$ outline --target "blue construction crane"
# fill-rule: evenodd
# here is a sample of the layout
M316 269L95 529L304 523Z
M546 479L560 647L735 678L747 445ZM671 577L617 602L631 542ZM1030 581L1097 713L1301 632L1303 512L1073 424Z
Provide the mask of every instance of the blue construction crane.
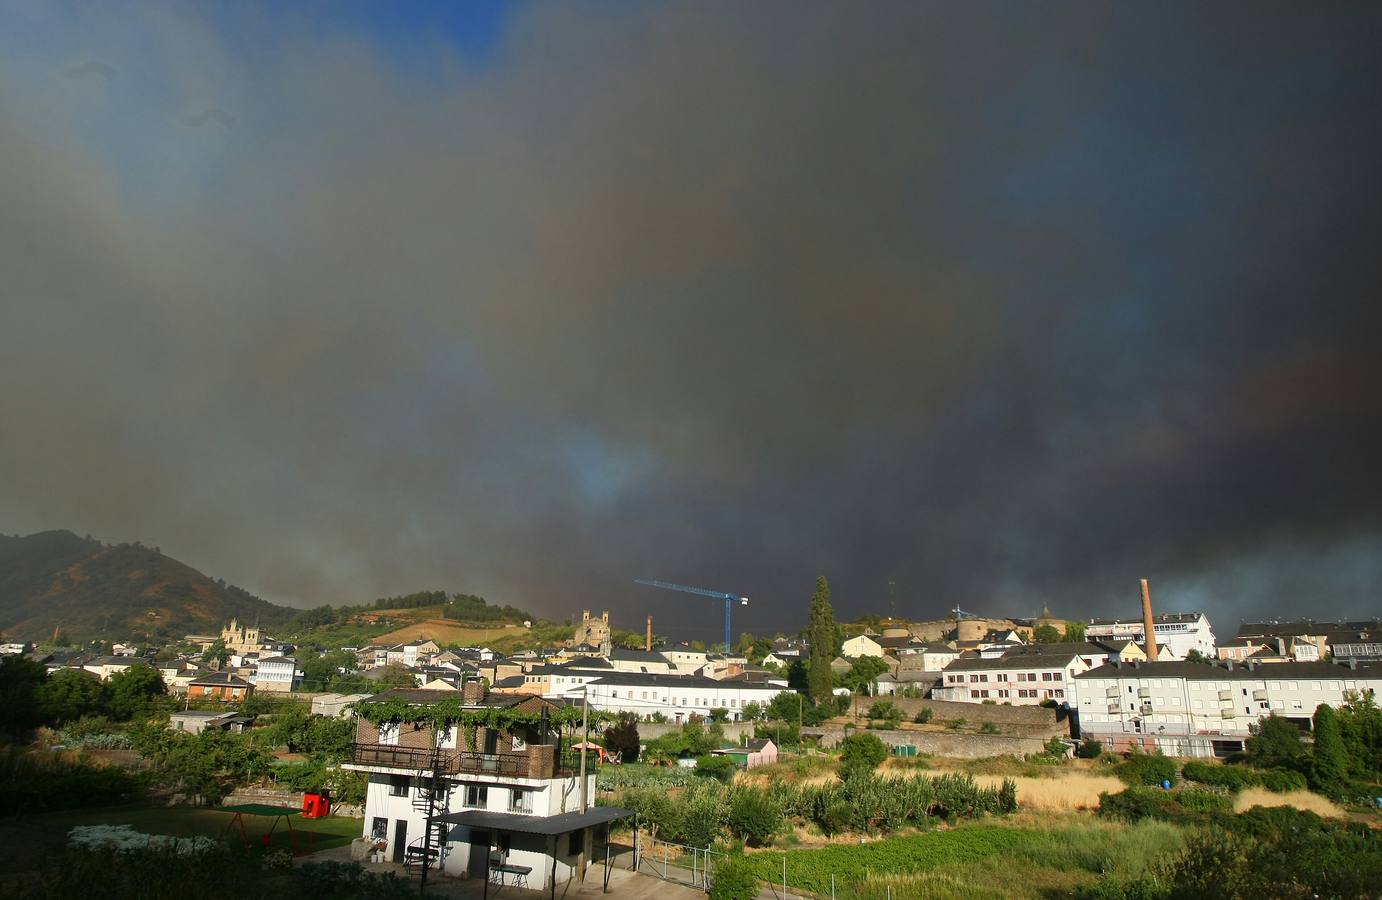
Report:
M733 593L684 585L656 580L636 578L634 582L650 586L720 599L724 600L725 655L729 656L731 649L731 608L733 603L737 601L740 605L747 606L749 602L748 598Z

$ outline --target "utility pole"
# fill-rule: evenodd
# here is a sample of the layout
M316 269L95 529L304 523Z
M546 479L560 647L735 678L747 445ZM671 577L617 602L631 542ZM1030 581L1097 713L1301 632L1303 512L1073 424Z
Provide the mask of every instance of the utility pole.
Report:
M580 780L580 811L583 815L587 810L586 756L589 732L588 715L588 685L583 685L582 724L583 737L580 752L579 776Z
M588 711L588 685L583 684L582 725L583 736L580 751L580 764L579 768L580 788L580 812L583 816L587 811L587 791L586 756L589 734ZM580 881L584 881L586 862L588 832L583 826L579 862ZM555 873L553 885L555 890Z

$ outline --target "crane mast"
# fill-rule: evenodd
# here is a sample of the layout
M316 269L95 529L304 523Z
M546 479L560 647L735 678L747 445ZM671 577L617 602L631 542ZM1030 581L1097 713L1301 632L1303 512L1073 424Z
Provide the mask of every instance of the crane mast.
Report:
M731 610L733 604L737 602L743 606L747 606L749 602L747 597L733 593L705 588L683 585L675 583L651 579L635 578L634 582L654 587L724 600L724 651L726 656L730 655L732 643Z

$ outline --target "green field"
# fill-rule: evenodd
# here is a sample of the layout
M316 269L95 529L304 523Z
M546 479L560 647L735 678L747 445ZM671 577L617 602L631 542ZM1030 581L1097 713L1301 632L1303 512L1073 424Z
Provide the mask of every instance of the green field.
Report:
M242 846L239 828L228 830L233 820L233 813L205 807L132 805L119 807L91 808L51 813L0 822L0 837L7 849L0 871L21 871L35 866L43 854L64 847L68 829L77 825L128 825L143 833L184 837L203 836L227 840L233 846ZM340 817L310 820L295 816L291 819L299 853L344 845L362 834L362 820ZM289 832L280 819L266 848L260 838L269 833L274 820L265 817L243 816L245 831L251 853L260 853L267 849L290 848Z

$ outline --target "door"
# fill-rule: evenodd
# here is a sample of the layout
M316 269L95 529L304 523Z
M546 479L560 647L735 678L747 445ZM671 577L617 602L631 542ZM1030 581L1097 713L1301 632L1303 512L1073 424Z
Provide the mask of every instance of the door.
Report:
M467 869L470 875L483 878L486 874L486 859L489 854L491 837L489 831L472 830L468 838L470 850Z
M393 844L392 859L394 863L403 863L407 846L407 820L400 819L395 822L394 840Z

